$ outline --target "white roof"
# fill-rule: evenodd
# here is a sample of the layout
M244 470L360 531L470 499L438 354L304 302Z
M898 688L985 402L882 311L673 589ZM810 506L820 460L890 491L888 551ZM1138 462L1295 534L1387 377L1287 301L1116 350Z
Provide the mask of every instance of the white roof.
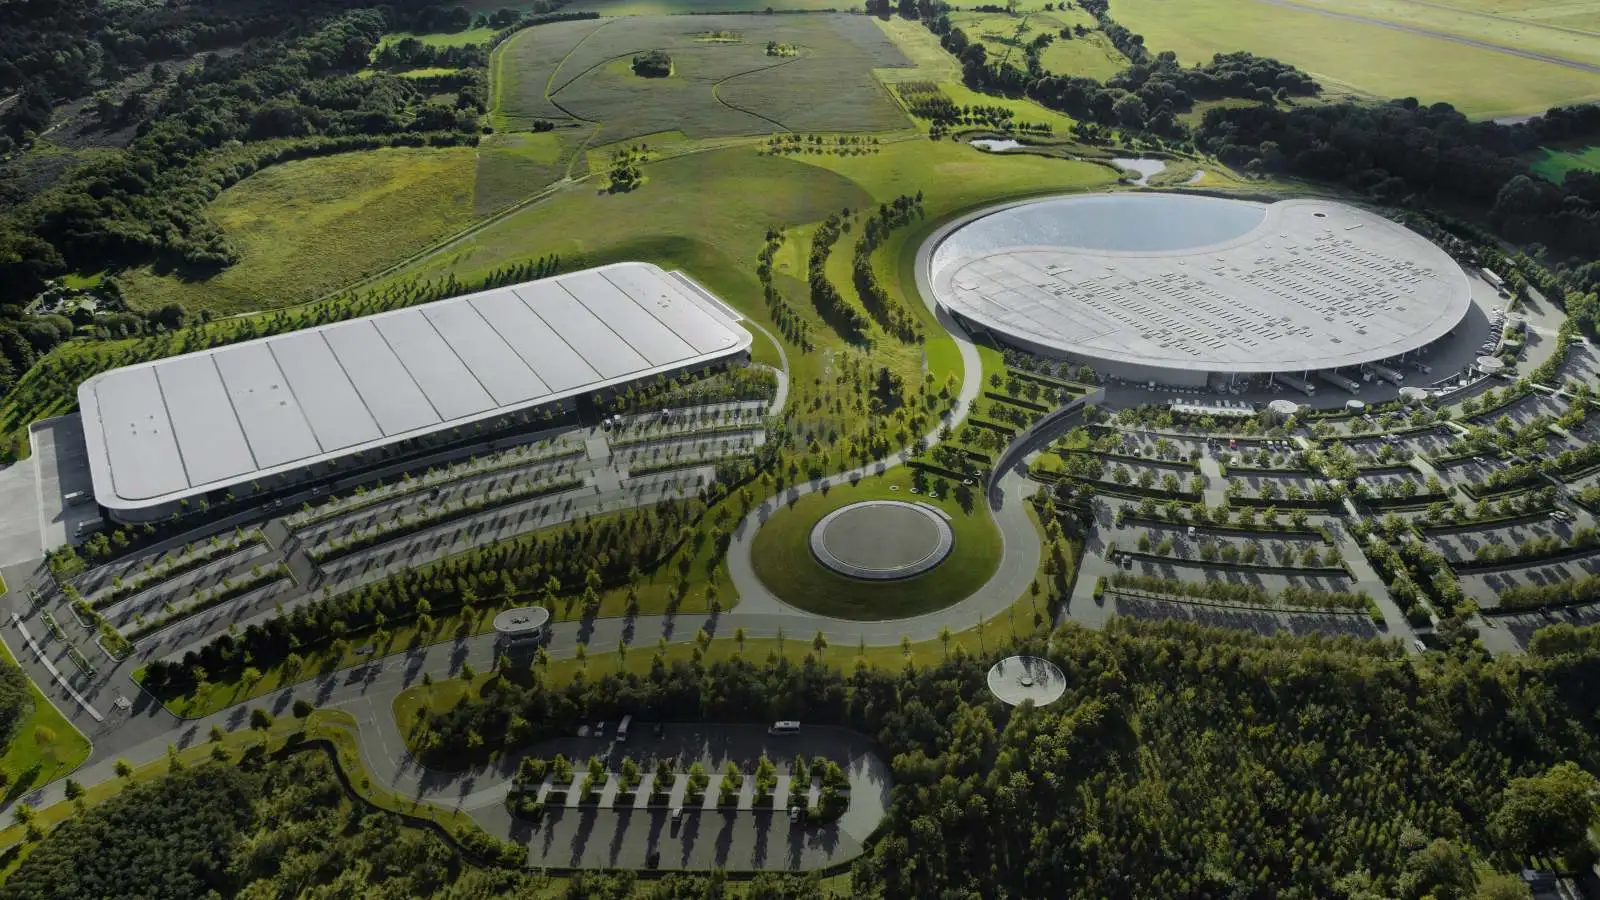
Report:
M1216 372L1268 372L1330 369L1394 356L1442 338L1463 319L1470 306L1470 288L1465 273L1445 252L1417 234L1378 215L1327 200L1293 200L1270 204L1185 195L1115 194L1060 198L1011 206L969 222L945 238L932 255L929 272L936 299L950 311L1001 334L1070 355L1108 361Z
M668 273L655 266L632 261L109 371L83 382L78 392L97 502L114 510L150 507L448 428L735 355L750 348L752 335L736 323L739 316L681 273Z

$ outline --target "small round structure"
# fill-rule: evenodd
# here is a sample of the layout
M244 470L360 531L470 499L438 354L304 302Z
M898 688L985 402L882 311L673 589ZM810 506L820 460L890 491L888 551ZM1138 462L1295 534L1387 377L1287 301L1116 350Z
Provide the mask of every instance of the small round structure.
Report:
M1345 403L1345 408L1348 412L1355 413L1359 413L1365 410L1366 406L1365 402L1358 399L1351 399Z
M1008 705L1015 706L1031 700L1035 706L1045 706L1061 698L1067 688L1063 671L1049 660L1032 656L1012 656L997 662L989 671L987 678L988 687L997 698Z
M1414 386L1407 386L1400 389L1399 394L1402 399L1409 403L1421 403L1426 401L1429 395L1426 389Z
M1275 416L1282 420L1297 415L1299 411L1299 405L1293 401L1285 399L1272 400L1268 407L1269 411Z
M507 609L497 614L492 622L498 641L514 645L526 643L535 643L543 637L545 629L551 618L551 612L543 607L532 606Z
M1482 372L1486 374L1496 374L1502 371L1505 366L1503 361L1497 357L1485 355L1477 358L1475 362L1476 367Z
M859 579L882 580L908 578L933 568L948 556L954 545L954 534L942 510L926 504L887 500L874 500L852 504L833 511L817 522L809 535L812 553L821 564L838 573Z

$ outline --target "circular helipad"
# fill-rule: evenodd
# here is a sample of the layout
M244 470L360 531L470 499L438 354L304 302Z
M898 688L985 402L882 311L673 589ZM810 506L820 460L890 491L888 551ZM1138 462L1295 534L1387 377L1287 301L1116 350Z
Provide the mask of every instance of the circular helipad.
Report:
M1049 660L1032 656L1013 656L999 661L990 669L987 679L988 687L997 698L1008 705L1015 706L1030 699L1036 707L1047 705L1059 699L1065 694L1066 684L1062 670Z
M954 535L943 511L925 504L889 500L874 500L852 504L833 511L817 522L809 534L812 553L821 564L838 573L859 579L882 580L906 578L928 571L946 558L954 547Z

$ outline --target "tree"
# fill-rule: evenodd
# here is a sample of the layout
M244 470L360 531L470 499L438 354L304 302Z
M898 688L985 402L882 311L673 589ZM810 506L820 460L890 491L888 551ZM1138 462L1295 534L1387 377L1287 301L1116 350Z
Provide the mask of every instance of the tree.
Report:
M1543 775L1512 779L1501 795L1500 803L1490 820L1490 830L1507 850L1525 856L1554 852L1574 862L1589 855L1587 831L1596 814L1595 795L1600 786L1595 777L1569 761L1555 765Z
M1470 857L1458 846L1446 839L1439 838L1413 853L1408 859L1399 879L1399 894L1409 900L1467 900L1477 881Z
M294 717L301 719L308 718L314 710L314 705L304 698L294 700L292 711Z
M257 707L251 709L249 717L249 724L252 729L264 732L272 726L274 720L272 715L264 709Z
M1485 876L1480 880L1477 889L1473 896L1473 900L1533 900L1533 894L1528 884L1517 875L1498 873Z

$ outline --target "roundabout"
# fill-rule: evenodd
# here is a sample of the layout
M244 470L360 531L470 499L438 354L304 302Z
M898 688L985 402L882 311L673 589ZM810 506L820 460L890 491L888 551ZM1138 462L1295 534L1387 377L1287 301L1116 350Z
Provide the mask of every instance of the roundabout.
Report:
M890 580L914 577L940 564L951 552L955 539L946 513L930 505L888 500L873 500L854 504L827 513L810 531L810 546L813 554L822 565L842 575L865 580Z

